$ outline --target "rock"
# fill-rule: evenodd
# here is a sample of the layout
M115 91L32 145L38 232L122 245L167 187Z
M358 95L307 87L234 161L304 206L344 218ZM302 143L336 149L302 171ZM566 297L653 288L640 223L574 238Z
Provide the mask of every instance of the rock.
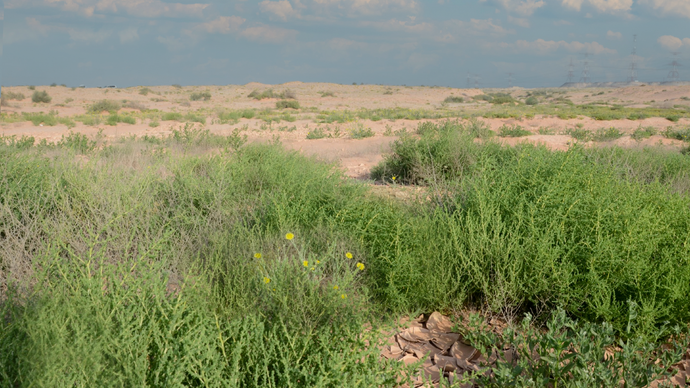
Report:
M410 365L414 363L419 361L420 360L416 357L408 354L401 358L403 359L399 360L404 363L406 365Z
M460 335L454 333L442 334L434 334L431 342L445 353L448 352L454 343L459 340Z
M450 354L457 359L468 361L468 362L474 360L475 356L479 353L475 348L469 345L463 343L457 340L452 346L450 350Z
M445 372L453 372L457 369L456 358L452 357L435 354L432 358L435 365L441 370Z
M449 319L438 312L435 312L431 314L426 323L426 328L431 331L438 332L442 332L447 333L452 331L452 324Z
M416 342L429 341L432 337L428 329L420 328L416 327L412 327L402 332L398 336L409 342Z

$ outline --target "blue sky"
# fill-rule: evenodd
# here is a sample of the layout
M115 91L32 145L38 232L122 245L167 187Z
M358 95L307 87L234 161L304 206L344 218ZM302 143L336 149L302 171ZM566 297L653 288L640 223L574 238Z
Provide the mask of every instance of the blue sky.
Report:
M1 83L5 85L58 84L97 86L114 84L120 86L174 84L244 84L249 82L280 83L289 81L413 85L467 86L468 72L480 87L508 87L510 72L515 86L534 87L558 86L566 81L571 59L576 80L580 80L586 53L590 52L590 76L592 81L623 81L628 77L634 33L638 35L636 59L640 81L663 81L668 74L673 51L677 53L682 79L690 79L690 0L282 0L278 1L220 0L52 0L5 0Z

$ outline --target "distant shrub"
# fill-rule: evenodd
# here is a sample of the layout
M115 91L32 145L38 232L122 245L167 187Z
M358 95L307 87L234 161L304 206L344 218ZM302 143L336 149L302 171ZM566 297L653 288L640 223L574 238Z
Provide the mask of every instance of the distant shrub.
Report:
M139 93L140 95L144 95L145 96L152 92L151 88L145 87L141 89L140 88Z
M110 112L116 112L121 109L121 105L118 101L108 100L105 99L94 103L89 106L87 110L92 113L100 113L105 111Z
M182 120L183 115L181 113L175 112L167 112L163 114L162 119L164 121L178 121Z
M443 101L443 102L448 103L462 103L464 102L464 98L459 96L447 96Z
M204 92L200 92L192 93L190 96L190 100L193 101L198 101L202 100L205 101L209 101L212 97L210 92L208 91L202 91Z
M76 152L84 154L93 151L96 147L96 142L88 139L86 135L79 133L75 133L70 131L66 137L63 135L57 143L57 147L67 148L72 150Z
M158 127L160 124L158 120L156 119L154 119L150 121L148 125L152 128Z
M351 139L361 139L375 136L375 134L372 130L372 129L368 127L364 127L364 125L360 123L358 123L355 127L350 129L348 132Z
M293 90L287 89L280 93L275 93L272 89L268 89L262 92L255 89L250 93L248 95L249 98L253 98L257 100L267 99L271 98L290 99L296 99L296 95Z
M323 91L325 92L320 92L321 97L335 97L335 94L331 91Z
M666 138L684 141L690 141L690 127L682 128L677 128L669 127L663 132L663 136L668 137Z
M57 85L57 83L53 83L49 86L52 87L56 87Z
M619 129L614 127L608 128L601 128L593 132L591 136L591 140L598 142L602 142L615 140L623 136L623 133Z
M678 122L681 117L682 116L676 115L670 115L666 116L666 119L672 122Z
M644 128L640 127L639 127L635 130L631 136L631 138L638 141L644 139L648 138L656 134L657 132L655 128L651 126L649 126Z
M52 99L48 94L46 91L35 91L32 95L32 101L35 103L49 103L53 100Z
M35 90L35 86L33 85L29 86L28 85L28 89L31 90Z
M299 102L295 100L281 100L276 102L276 108L279 109L284 109L288 108L293 109L299 109L300 107Z
M497 104L497 105L509 103L515 103L516 101L511 95L504 93L496 93L491 95L492 99L489 101L493 104Z
M490 102L494 99L489 95L483 94L475 96L472 98L476 101L485 101Z
M524 129L518 125L507 126L509 125L504 125L499 128L499 136L504 137L519 137L528 136L532 133Z
M137 109L135 110L143 111L147 110L147 107L141 103L139 102L133 101L129 101L125 103L121 106L124 108Z
M180 89L183 87L179 84L172 84L171 86L178 89Z
M320 139L328 137L327 133L322 128L318 127L313 130L309 131L306 137L308 139Z
M530 96L532 97L528 97L525 101L525 104L528 105L532 106L540 104L537 98L533 96Z
M27 97L23 94L18 92L13 92L9 91L7 92L2 92L2 98L9 100L16 100L20 101Z

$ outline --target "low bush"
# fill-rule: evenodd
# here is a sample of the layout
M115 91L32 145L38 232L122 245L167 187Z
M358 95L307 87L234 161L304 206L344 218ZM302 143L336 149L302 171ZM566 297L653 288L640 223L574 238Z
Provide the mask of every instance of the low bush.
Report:
M348 130L349 136L352 139L361 139L375 136L375 134L371 128L367 127L360 123L359 123Z
M525 100L525 104L528 105L532 106L537 105L539 104L539 100L535 97L534 96L530 96Z
M144 95L145 96L152 92L152 90L151 89L147 87L144 87L140 89L139 92L140 95Z
M116 112L120 110L122 106L121 106L120 102L112 100L108 100L104 99L94 103L88 106L87 111L93 113L97 113L108 112L112 113Z
M176 112L164 112L161 119L164 121L181 121L183 117L182 113Z
M300 105L298 101L294 100L281 100L276 102L276 109L299 109Z
M656 129L652 126L644 127L644 128L640 126L635 130L631 136L633 139L638 141L649 138L657 133Z
M198 101L202 100L205 101L209 101L212 97L210 92L208 91L202 91L204 92L199 92L191 93L190 96L190 100L193 101Z
M531 135L531 132L526 130L522 127L518 125L514 125L510 126L504 125L499 128L499 136L504 137L520 137L527 136Z
M684 128L678 127L669 127L662 133L666 138L684 141L690 141L690 126Z
M6 92L2 92L2 97L3 99L12 100L16 100L20 101L26 98L26 97L23 93L17 92L13 92L10 91Z
M52 101L52 97L50 97L46 91L35 91L32 95L32 101L35 103L49 103Z
M316 139L320 139L328 137L328 135L325 130L319 127L316 128L308 132L306 138L311 140Z
M464 98L459 96L447 96L443 101L443 102L448 103L462 103L464 102Z
M617 139L623 136L623 133L618 129L614 127L608 128L601 128L591 133L591 140L598 142L612 141Z

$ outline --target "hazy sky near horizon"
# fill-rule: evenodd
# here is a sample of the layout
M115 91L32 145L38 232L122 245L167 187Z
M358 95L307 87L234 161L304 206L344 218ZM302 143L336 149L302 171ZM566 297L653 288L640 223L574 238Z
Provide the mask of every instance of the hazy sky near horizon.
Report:
M95 86L110 85L125 86L171 84L244 84L249 82L282 83L291 81L412 85L467 86L468 73L478 80L479 87L507 87L511 72L514 86L535 87L559 86L566 81L571 59L576 82L581 78L586 52L591 53L589 72L592 81L624 81L629 75L633 37L637 33L638 80L663 81L669 72L672 53L676 51L682 79L690 79L690 0L272 0L4 0L2 60L0 78L2 85L58 84Z

